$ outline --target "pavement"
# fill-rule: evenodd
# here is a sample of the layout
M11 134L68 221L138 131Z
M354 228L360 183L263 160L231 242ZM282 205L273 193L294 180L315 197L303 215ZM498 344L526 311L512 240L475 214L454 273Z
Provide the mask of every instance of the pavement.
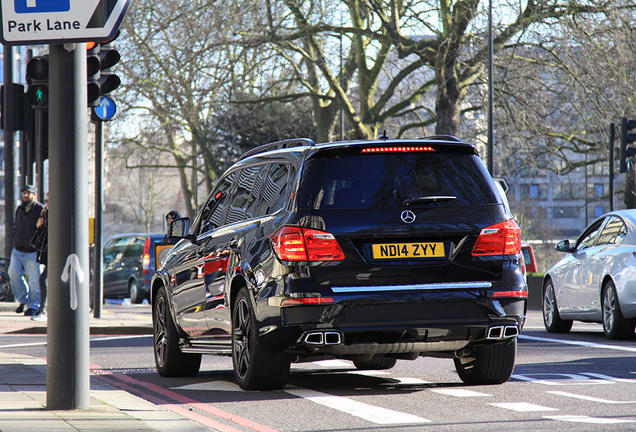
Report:
M219 424L217 428L209 424L214 423L203 417L196 421L197 416L189 414L188 410L157 400L157 405L122 389L127 386L96 374L90 375L90 407L86 410L50 410L46 408L47 387L46 378L46 359L0 352L0 432L19 432L32 431L61 432L134 431L185 432L235 430ZM95 335L152 335L152 321L150 307L146 305L109 304L105 304L100 318L90 317L90 334ZM35 321L14 312L19 303L0 302L0 335L46 334L47 321Z

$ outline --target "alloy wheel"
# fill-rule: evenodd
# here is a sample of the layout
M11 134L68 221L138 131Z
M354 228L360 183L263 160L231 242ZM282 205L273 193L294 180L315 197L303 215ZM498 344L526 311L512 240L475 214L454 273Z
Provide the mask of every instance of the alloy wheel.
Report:
M167 327L166 326L166 302L164 296L158 296L155 307L154 334L155 357L158 365L163 366L164 365L167 341L166 336Z
M252 338L251 321L249 306L245 298L240 298L236 307L233 332L233 354L235 361L235 369L237 374L240 379L244 379L248 372L251 360L250 343Z
M615 321L616 307L616 297L614 291L611 287L607 287L604 294L603 309L603 322L606 332L611 332L614 326Z
M556 303L553 285L551 284L546 285L544 299L543 309L544 321L547 326L551 326L554 322L555 311L556 307Z

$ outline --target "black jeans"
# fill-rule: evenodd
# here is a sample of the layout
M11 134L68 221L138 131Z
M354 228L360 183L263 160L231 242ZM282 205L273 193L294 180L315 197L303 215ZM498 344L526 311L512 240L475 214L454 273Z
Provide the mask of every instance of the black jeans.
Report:
M47 303L47 284L48 284L47 280L48 266L44 264L44 268L40 275L39 279L40 289L40 311L46 311Z

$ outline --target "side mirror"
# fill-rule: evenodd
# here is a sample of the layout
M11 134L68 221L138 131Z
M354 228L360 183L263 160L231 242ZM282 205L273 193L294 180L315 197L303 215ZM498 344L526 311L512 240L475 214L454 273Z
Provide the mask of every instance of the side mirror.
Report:
M572 247L571 249L569 240L563 240L559 242L558 242L555 247L556 250L562 252L572 252Z
M186 217L187 218L182 218L174 220L169 224L168 231L168 238L174 238L181 239L187 237L189 231L190 219Z

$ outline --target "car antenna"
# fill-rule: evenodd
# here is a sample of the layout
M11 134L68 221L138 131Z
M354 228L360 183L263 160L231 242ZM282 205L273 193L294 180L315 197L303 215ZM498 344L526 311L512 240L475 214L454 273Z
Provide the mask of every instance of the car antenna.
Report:
M391 139L386 135L386 130L384 130L382 135L377 138L380 140L387 140Z

